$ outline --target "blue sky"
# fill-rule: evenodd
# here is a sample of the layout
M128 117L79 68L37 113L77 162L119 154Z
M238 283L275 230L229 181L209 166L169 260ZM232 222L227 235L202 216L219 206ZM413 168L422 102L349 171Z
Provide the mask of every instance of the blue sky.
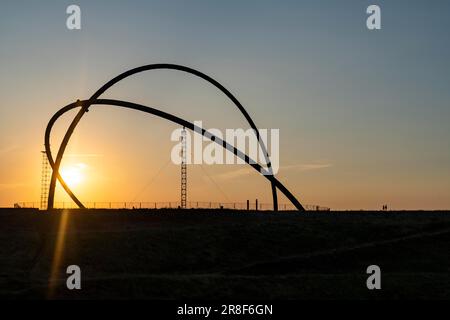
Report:
M281 170L280 177L302 201L338 208L377 208L386 202L397 208L450 208L450 113L449 14L450 4L446 1L97 1L2 1L0 15L0 187L0 205L9 205L14 201L31 201L39 197L39 164L46 122L57 109L77 99L87 98L106 81L125 70L145 64L166 62L191 66L216 78L238 97L261 128L281 128L281 166L287 168L321 168L316 170ZM145 168L144 172L131 168L111 182L116 184L127 183L129 194L120 194L111 190L92 199L131 200L136 194L153 201L156 190L138 191L165 161L166 152L151 152L169 147L170 126L163 122L124 112L102 110L90 117L76 133L70 145L72 153L98 153L110 159L107 176L122 166ZM205 83L191 77L169 72L140 75L113 88L106 96L156 106L191 120L203 120L207 127L245 127L245 121L226 99ZM235 191L230 181L223 181L223 188L229 198L238 201L257 197L270 202L268 188L259 176L245 177L249 194L243 195ZM192 197L222 201L220 192L211 187L206 191L201 188L201 170L198 174L193 171ZM369 4L379 4L382 14L382 30L370 31L365 27L366 9ZM67 31L65 8L71 4L79 5L82 12L82 30ZM177 199L177 167L168 172L168 199ZM219 179L236 168L208 168ZM124 150L137 157L133 160L119 153ZM140 181L136 187L129 181ZM113 140L106 135L113 131Z

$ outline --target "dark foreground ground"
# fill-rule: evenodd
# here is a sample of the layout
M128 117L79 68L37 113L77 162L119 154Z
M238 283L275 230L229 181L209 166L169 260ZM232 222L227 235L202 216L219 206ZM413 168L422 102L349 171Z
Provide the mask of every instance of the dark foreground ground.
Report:
M0 298L17 299L53 298L76 299L123 299L133 298L156 299L222 299L226 298L263 299L446 299L450 298L450 212L380 212L278 213L256 213L229 211L222 212L206 210L200 211L159 210L155 211L110 210L66 211L64 219L62 211L46 214L26 209L0 209ZM366 267L373 264L380 265L382 273L382 290L369 291L366 286ZM82 289L70 291L66 287L66 267L73 264L80 266L82 271ZM57 233L60 226L66 217L66 233ZM58 247L62 253L59 260L55 254ZM55 271L52 278L52 264Z

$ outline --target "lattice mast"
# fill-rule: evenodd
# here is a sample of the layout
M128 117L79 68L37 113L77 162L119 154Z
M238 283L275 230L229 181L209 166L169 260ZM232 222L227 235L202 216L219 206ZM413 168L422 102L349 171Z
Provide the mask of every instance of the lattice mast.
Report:
M181 160L182 158L181 165L181 199L180 204L181 202L181 208L184 209L186 208L187 198L187 168L186 157L187 159L186 150L186 130L184 126L183 129L181 133Z
M50 179L51 173L50 166L45 150L40 153L42 154L41 175L41 188L40 205L40 209L42 210L46 210L47 208L48 194Z

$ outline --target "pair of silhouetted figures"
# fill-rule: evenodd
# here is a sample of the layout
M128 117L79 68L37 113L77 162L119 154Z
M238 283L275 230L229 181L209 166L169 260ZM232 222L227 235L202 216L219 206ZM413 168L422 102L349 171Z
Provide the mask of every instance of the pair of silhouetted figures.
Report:
M388 209L388 205L383 205L382 207L382 211L387 211Z

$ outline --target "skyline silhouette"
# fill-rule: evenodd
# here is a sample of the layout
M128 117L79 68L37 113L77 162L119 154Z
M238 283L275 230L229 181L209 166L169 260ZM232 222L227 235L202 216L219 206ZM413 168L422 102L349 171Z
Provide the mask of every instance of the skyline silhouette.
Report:
M287 1L280 5L270 1L213 3L199 1L192 4L136 1L126 4L104 1L79 1L84 16L81 30L71 31L65 27L65 5L44 1L25 6L12 2L3 3L0 14L1 32L0 86L3 90L0 105L0 206L12 206L15 202L38 201L40 194L40 152L44 149L42 137L47 121L59 106L91 96L96 88L124 70L148 63L173 63L190 66L220 80L245 106L259 128L280 128L280 170L276 177L305 203L322 205L336 209L380 209L385 204L394 209L450 209L450 148L446 141L450 134L448 101L450 101L448 62L450 46L446 32L450 27L446 14L450 5L442 0L429 7L422 1L378 2L383 10L383 29L369 32L365 25L367 3L356 1L322 3ZM82 122L70 141L62 167L67 175L78 175L73 190L85 201L172 201L179 198L179 167L169 163L172 125L160 120L119 110L110 111L100 107ZM104 98L125 100L148 106L155 106L188 121L202 120L207 128L249 128L240 115L230 112L230 102L209 86L188 75L156 72L125 81L112 89ZM191 166L190 197L199 201L228 202L244 202L248 199L258 199L263 203L272 202L272 193L261 182L260 176L244 166ZM55 129L55 137L61 137L67 128L65 119ZM71 201L62 191L56 189L57 201ZM220 189L206 176L203 170L207 170ZM51 146L61 143L55 138Z

